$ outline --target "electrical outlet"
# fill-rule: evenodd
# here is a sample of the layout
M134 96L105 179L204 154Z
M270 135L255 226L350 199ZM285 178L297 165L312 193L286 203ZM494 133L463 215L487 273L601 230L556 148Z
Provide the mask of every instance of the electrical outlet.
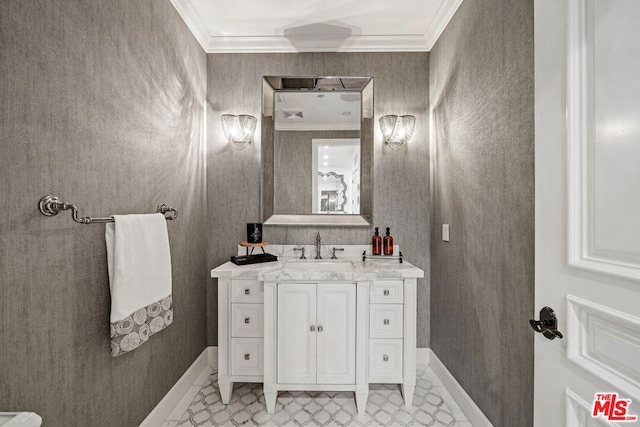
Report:
M449 224L442 224L442 240L446 242L449 242L450 239L449 234Z

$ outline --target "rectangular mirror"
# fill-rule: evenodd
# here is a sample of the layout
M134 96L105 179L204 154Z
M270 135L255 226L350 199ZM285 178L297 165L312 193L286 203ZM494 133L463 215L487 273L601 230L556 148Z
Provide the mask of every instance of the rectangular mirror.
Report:
M268 76L263 78L262 135L262 221L270 225L323 225L368 226L372 223L373 199L372 159L373 155L373 79L369 77L296 77Z

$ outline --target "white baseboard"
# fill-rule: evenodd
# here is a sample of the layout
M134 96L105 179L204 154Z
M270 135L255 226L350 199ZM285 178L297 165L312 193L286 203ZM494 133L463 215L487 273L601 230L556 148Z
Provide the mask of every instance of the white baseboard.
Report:
M422 370L428 367L431 350L428 348L417 348L416 355L416 362L418 370Z
M445 401L452 398L459 407L472 426L477 427L493 427L493 425L473 400L462 387L455 378L432 350L428 349L429 354L428 358L429 362L429 367L442 383L442 387L438 387L438 384L434 384Z
M171 420L177 421L184 413L193 399L205 382L212 371L209 361L209 349L212 347L207 347L201 354L192 364L165 396L138 427L156 427L164 425L166 421Z
M209 346L208 348L207 346L209 364L213 369L217 369L218 363L218 347L216 346Z

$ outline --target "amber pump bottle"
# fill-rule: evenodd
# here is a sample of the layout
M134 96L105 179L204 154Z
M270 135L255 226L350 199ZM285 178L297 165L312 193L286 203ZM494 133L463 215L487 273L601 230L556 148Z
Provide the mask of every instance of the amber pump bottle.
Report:
M386 234L383 239L383 247L384 255L393 255L393 238L390 234L390 229L388 226L386 229Z
M372 238L372 254L375 255L381 255L382 251L382 238L379 234L378 227L375 227L375 233L373 237Z

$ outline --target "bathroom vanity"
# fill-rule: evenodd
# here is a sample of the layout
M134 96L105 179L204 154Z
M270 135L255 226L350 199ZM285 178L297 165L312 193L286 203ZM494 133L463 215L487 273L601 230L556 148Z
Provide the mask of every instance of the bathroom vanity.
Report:
M354 391L359 415L364 414L370 383L400 384L406 405L411 405L416 381L416 322L417 280L425 275L423 271L407 262L400 263L396 260L365 260L360 257L335 260L302 260L294 258L282 258L278 262L240 266L228 262L211 271L211 276L218 279L218 380L223 403L229 403L234 382L263 382L267 412L274 413L278 391L290 390L329 391Z

